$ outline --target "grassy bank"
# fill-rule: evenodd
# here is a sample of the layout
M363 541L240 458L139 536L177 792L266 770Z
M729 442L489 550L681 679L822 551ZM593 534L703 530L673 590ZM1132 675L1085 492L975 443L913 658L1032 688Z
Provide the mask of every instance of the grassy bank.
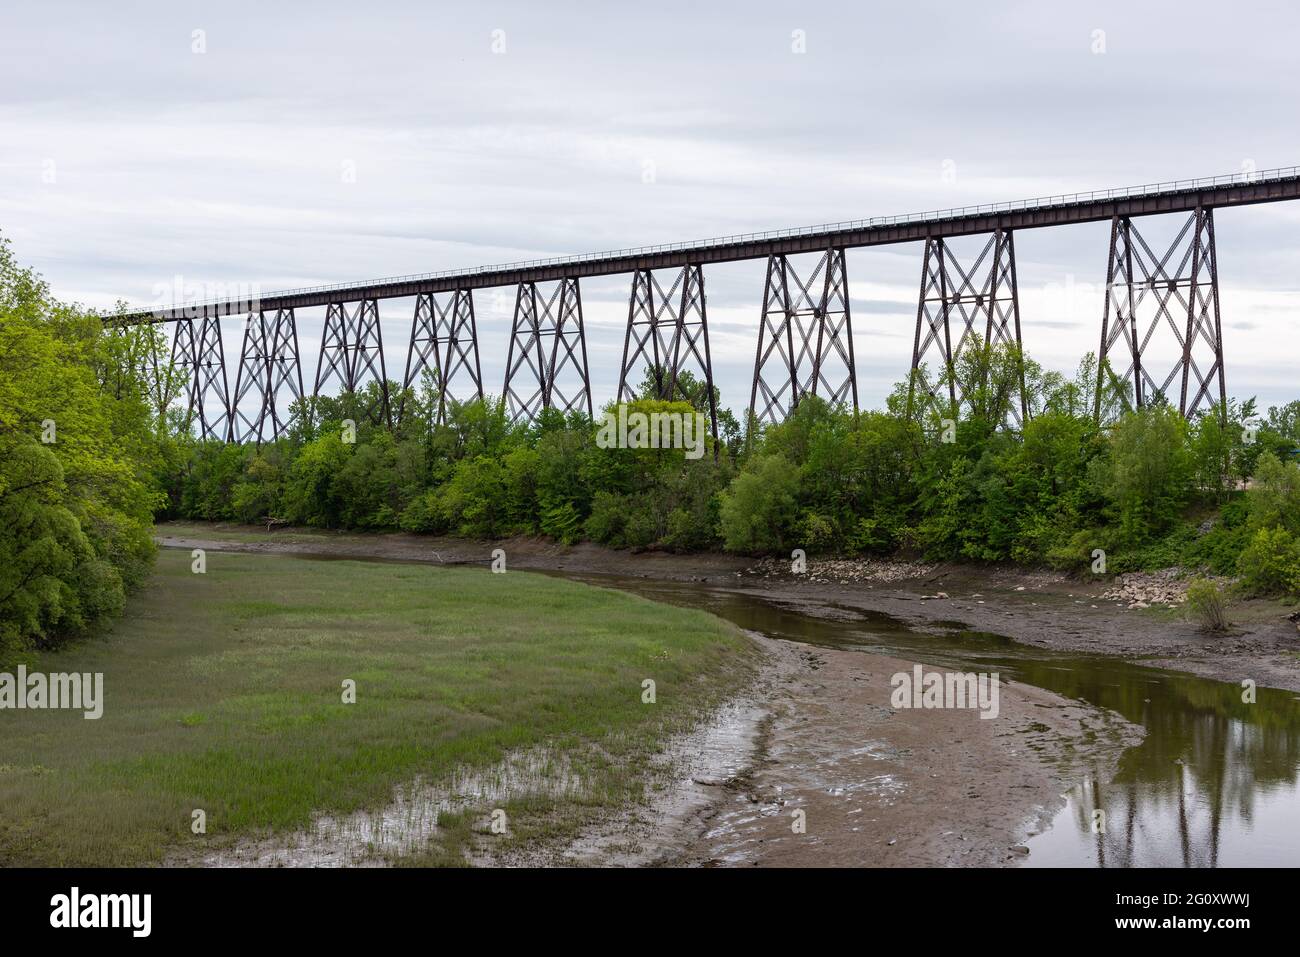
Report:
M189 552L164 550L152 581L110 638L42 657L36 669L47 672L104 672L104 715L93 722L72 711L0 711L0 864L122 865L199 854L238 840L301 830L319 813L385 807L397 786L417 778L438 782L461 768L490 769L512 752L541 747L583 781L581 792L553 798L524 795L504 801L512 841L527 841L576 825L587 811L638 799L644 780L636 770L663 739L739 686L753 669L753 652L736 629L702 613L662 606L628 595L524 573L222 553L208 553L206 574L192 574ZM472 836L472 814L449 819L419 860L456 862ZM208 835L190 835L192 810L206 810ZM642 704L642 681L656 681L656 704ZM356 681L356 704L342 703L343 680Z

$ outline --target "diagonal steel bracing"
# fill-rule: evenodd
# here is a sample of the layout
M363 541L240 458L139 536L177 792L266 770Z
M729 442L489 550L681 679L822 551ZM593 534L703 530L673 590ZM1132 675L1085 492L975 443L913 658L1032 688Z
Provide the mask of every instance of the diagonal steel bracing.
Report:
M924 255L909 388L909 413L915 406L917 387L925 393L924 401L930 405L939 401L940 384L927 378L924 363L932 348L937 354L947 382L948 412L955 414L965 397L959 393L955 364L967 344L976 339L991 345L1005 344L1014 347L1019 368L1015 400L1008 405L1008 415L1019 428L1028 416L1025 392L1024 368L1019 352L1022 345L1013 236L1011 230L995 230L969 268L963 266L943 238L928 238ZM954 326L957 330L957 342L953 341Z
M1213 209L1199 208L1193 211L1163 256L1158 257L1127 216L1113 219L1107 271L1107 292L1103 312L1095 415L1100 416L1101 395L1108 364L1119 358L1126 366L1118 378L1126 388L1126 401L1139 408L1165 397L1172 401L1171 390L1177 382L1179 412L1190 418L1204 405L1226 407L1226 390L1218 289ZM1169 329L1178 347L1178 356L1168 374L1158 380L1145 356L1158 330Z
M668 398L671 394L673 371L671 367L673 344L679 325L679 314L685 269L674 270L674 282L666 292L653 270L639 270L635 272L629 303L629 313L618 390L619 402L635 400L636 377L644 368L653 379L655 397Z
M807 279L801 281L786 255L769 256L757 348L750 409L757 422L776 423L792 412L805 395L818 395L833 403L851 402L855 413L859 410L845 259L843 248L827 249Z
M589 417L593 413L579 282L576 277L559 280L547 296L534 281L518 285L503 391L511 421L535 421L542 409L555 408L563 412L584 411Z
M276 309L270 315L264 310L249 313L245 323L240 362L230 416L230 441L243 443L277 439L283 435L289 421L288 404L303 397L301 367L294 309ZM288 398L283 407L280 400Z
M674 271L674 280L666 291L653 269L636 270L629 302L629 313L617 395L620 402L634 401L636 376L647 372L654 383L655 397L691 401L682 386L682 372L693 372L704 387L713 438L717 438L717 412L714 394L703 269L696 263Z
M322 387L337 379L342 393L358 393L371 381L379 383L378 395L367 410L369 417L377 423L391 424L388 388L377 299L367 299L359 301L351 311L345 302L328 304L312 397L319 397Z
M435 422L445 422L447 402L462 402L483 399L483 392L472 291L465 288L440 299L435 293L417 296L403 384L403 399L399 409L399 421L404 417L405 391L414 387L426 370L431 373L438 392L438 406L435 412Z
M197 418L199 438L224 441L228 439L230 427L230 399L219 316L206 316L201 319L184 318L177 321L172 347L172 367L184 369L188 378L186 426L191 428Z

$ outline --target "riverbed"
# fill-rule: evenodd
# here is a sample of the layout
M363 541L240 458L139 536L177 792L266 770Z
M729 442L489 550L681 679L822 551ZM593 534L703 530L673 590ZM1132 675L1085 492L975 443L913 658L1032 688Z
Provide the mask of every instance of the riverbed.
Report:
M527 567L711 612L770 642L778 679L757 702L769 708L744 767L728 779L699 784L710 806L689 818L693 832L658 862L686 864L1015 864L1025 866L1295 866L1300 858L1300 695L1262 686L1251 695L1241 682L1175 671L1161 644L1160 667L1128 657L1055 647L1050 635L1031 644L1015 611L998 610L1023 640L932 615L923 624L862 607L861 595L830 586L793 594L732 584L730 570L701 581L688 563L674 563L674 576L593 573L590 562L538 561L534 555ZM1010 689L1007 721L982 722L975 713L903 712L889 707L889 678L914 664L965 672L997 673ZM457 559L448 551L377 548L368 556L364 536L350 536L342 550L316 540L288 552L325 557L443 562ZM166 535L171 547L266 548L261 542ZM1238 653L1227 672L1250 672L1250 655ZM805 809L808 832L791 831L793 811ZM1141 628L1159 630L1148 617Z
M1293 866L1300 862L1300 695L1261 687L1253 704L1243 702L1241 686L1135 663L1111 656L1074 654L1033 647L993 634L968 630L956 623L936 633L916 631L887 616L801 602L796 611L774 601L681 583L581 575L582 580L631 590L655 600L701 608L770 637L826 649L849 650L962 671L998 672L1004 678L1118 715L1144 731L1139 741L1124 749L1112 774L1106 754L1085 755L1081 765L1096 767L1078 774L1065 794L1066 802L1039 834L1028 838L1024 866ZM1096 737L1081 746L1100 748L1103 742Z

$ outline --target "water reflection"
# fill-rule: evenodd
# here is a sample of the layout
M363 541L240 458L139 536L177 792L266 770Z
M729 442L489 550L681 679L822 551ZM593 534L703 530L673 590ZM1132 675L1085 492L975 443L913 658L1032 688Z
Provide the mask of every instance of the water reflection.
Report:
M1147 667L1108 657L1052 652L1016 643L1000 636L949 627L936 634L918 633L887 616L840 608L836 620L808 616L789 605L688 584L599 576L568 576L629 590L659 601L705 609L741 626L778 637L825 646L861 648L941 667L1001 672L1002 676L1113 710L1147 729L1144 742L1124 752L1114 781L1095 771L1069 793L1067 806L1050 829L1030 840L1029 866L1294 866L1300 863L1300 698L1290 692L1259 688L1256 704L1243 703L1241 686Z

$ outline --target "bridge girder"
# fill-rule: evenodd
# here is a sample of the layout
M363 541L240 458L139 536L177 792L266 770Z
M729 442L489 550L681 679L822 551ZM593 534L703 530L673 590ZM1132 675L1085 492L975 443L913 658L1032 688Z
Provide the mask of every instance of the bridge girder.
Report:
M785 254L771 256L768 260L749 409L756 422L775 424L792 412L805 395L820 395L831 403L850 402L855 414L858 410L858 395L847 277L844 249L831 247L824 252L806 281L800 279Z
M499 287L576 278L625 274L640 269L675 268L822 251L830 247L846 249L921 241L931 238L982 235L1001 229L1014 230L1109 221L1116 217L1134 217L1300 199L1300 167L1113 190L1103 190L981 206L745 235L660 247L652 247L367 282L343 286L277 292L260 297L259 308L304 308L346 301L411 297L423 293ZM248 302L230 300L137 309L103 319L107 325L174 321L185 317L243 315Z
M958 389L956 363L965 346L976 336L985 344L1014 346L1019 370L1015 401L1008 402L1007 416L1020 428L1028 417L1023 363L1020 354L1022 342L1013 231L1000 228L990 235L981 252L968 267L963 266L943 237L928 238L925 246L911 366L908 401L909 416L914 409L918 384L928 405L938 402L937 385L926 378L925 358L933 345L943 369L943 377L947 384L949 414L956 416L965 397ZM952 342L953 319L961 322L957 343Z
M620 403L636 399L634 377L645 368L655 383L655 396L660 399L691 401L681 386L681 373L690 371L695 373L705 389L712 437L717 439L717 411L714 391L703 268L697 263L674 270L674 279L667 292L653 270L638 270L634 273L617 394Z
M378 383L378 395L365 412L375 423L391 425L390 400L383 348L382 334L377 299L362 299L350 310L346 301L328 304L313 390L313 398L319 398L323 386L337 379L343 392L356 394L371 381Z
M172 345L172 365L186 370L188 377L186 424L191 428L197 416L199 438L206 440L228 441L230 434L230 396L226 372L224 350L219 317L206 315L199 319L185 318L177 322ZM195 331L196 321L200 327Z
M288 388L292 401L304 397L295 312L291 309L276 309L268 320L266 310L251 311L245 321L240 361L230 413L230 441L243 443L252 441L259 445L265 440L273 441L283 435L288 423L287 411L282 411L279 404L282 388ZM248 410L246 400L251 394L256 413Z
M590 417L593 411L579 280L575 276L559 280L549 293L539 292L536 281L518 284L503 391L511 421L535 421L543 409L556 408L563 412L584 411Z
M1116 378L1126 387L1132 387L1132 405L1141 408L1170 393L1170 387L1178 381L1180 413L1189 419L1205 405L1217 404L1225 415L1227 399L1219 298L1213 209L1199 208L1193 211L1162 257L1158 256L1128 217L1115 217L1112 223L1094 413L1100 419L1102 394L1108 364L1115 351L1123 353L1127 368ZM1163 380L1157 381L1144 357L1159 329L1168 327L1179 347L1178 359ZM1200 362L1209 362L1203 373ZM1189 387L1194 388L1189 402Z
M403 397L399 407L398 421L404 420L406 390L413 388L426 370L431 373L439 390L438 405L433 417L438 424L445 422L447 402L479 400L484 397L472 290L458 290L441 300L434 293L417 296L403 382ZM461 392L461 382L467 378L469 392Z

